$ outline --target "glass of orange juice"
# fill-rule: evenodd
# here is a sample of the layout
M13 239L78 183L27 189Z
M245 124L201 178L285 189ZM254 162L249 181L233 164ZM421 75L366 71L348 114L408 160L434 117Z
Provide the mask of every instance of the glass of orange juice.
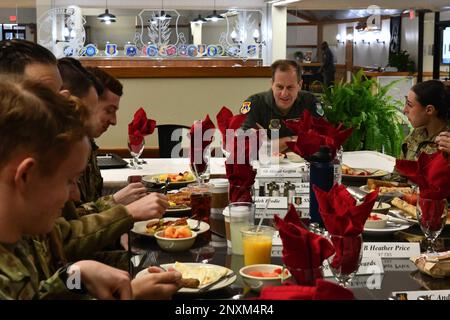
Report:
M263 264L270 264L271 260L272 238L275 231L274 227L266 226L249 226L241 228L243 244L244 260L244 265Z

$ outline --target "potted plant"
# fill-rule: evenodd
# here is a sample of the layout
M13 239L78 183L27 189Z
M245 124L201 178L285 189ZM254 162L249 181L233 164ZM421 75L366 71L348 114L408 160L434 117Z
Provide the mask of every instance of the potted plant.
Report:
M415 70L415 62L411 59L409 54L405 51L401 51L397 53L391 53L389 56L389 66L394 67L396 67L399 72L403 72L408 71L406 72L413 73Z
M405 116L400 112L401 102L394 101L392 97L387 95L388 90L399 81L395 81L386 86L381 86L374 80L365 77L361 69L357 74L352 76L352 81L349 83L340 82L326 89L322 97L325 115L330 122L336 124L341 123L345 126L354 128L353 133L343 146L345 151L369 150L373 150L385 153L395 157L399 155L404 137L404 133L403 126L405 122Z
M298 62L302 62L302 61L304 57L304 55L302 51L297 51L295 52L294 53L294 57Z

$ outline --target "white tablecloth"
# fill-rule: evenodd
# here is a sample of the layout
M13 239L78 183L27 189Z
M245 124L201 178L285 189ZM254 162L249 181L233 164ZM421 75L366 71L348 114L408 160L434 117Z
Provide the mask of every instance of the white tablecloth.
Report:
M128 177L134 175L150 175L162 173L174 173L190 171L188 158L152 158L148 159L143 159L148 163L140 165L144 168L137 170L129 168L100 170L104 180L104 188L115 188L126 185ZM374 168L392 172L395 165L395 158L387 155L372 151L359 151L355 152L344 152L343 157L343 163L351 167L358 168ZM225 158L211 158L211 175L225 175Z
M109 169L101 170L101 174L103 178L105 188L118 188L116 187L126 186L128 177L134 175L151 175L163 173L177 173L187 171L191 171L189 165L189 158L145 158L146 164L141 164L142 169L120 168L122 169ZM225 158L212 158L210 171L211 175L218 175L225 174ZM128 161L130 159L124 159Z

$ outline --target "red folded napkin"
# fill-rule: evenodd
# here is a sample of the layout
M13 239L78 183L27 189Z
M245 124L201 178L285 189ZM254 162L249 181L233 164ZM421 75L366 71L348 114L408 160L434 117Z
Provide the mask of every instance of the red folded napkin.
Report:
M429 199L447 199L450 195L450 167L447 160L442 152L438 152L431 154L429 154L422 152L417 161L402 160L396 159L396 168L399 173L418 185L419 187L421 197Z
M335 127L323 118L314 118L309 111L305 109L300 120L289 120L285 121L286 126L298 136L297 142L287 142L288 147L294 152L306 159L319 151L320 146L328 146L334 159L337 151L340 147L352 133L353 129L352 128L346 129L341 124Z
M207 114L203 121L195 121L190 130L191 147L190 150L190 160L191 164L196 164L196 167L199 172L204 172L207 164L203 156L205 150L213 140L214 132L209 131L207 130L215 129L215 126Z
M274 218L283 244L282 257L284 263L290 271L299 284L306 284L313 285L317 277L323 277L320 273L314 271L323 266L323 261L334 253L334 249L329 240L306 229L300 220L295 207L291 204L289 209L284 219L282 219L276 214Z
M148 119L145 111L141 106L135 113L132 121L128 125L128 132L129 140L131 145L137 145L141 144L143 140L145 135L148 135L153 133L156 126L156 121L152 119Z
M233 147L231 151L230 155L225 164L226 174L227 178L229 181L229 196L230 202L252 202L252 195L251 193L252 187L255 181L256 172L251 165L252 156L249 139L243 140L245 146L238 146L238 137L234 137Z
M436 231L442 228L442 216L446 206L443 200L450 196L450 167L446 158L442 152L438 152L431 154L422 152L417 161L402 160L396 159L396 169L400 174L405 176L411 181L419 186L420 194L418 204L421 210L422 216L421 220L423 225L427 227L430 231Z
M287 285L266 287L262 289L259 298L261 300L355 300L352 291L334 283L319 279L318 279L315 286L309 286Z
M350 273L357 268L359 261L359 255L361 247L361 238L357 237L363 232L365 223L370 214L379 191L374 191L367 195L362 204L356 206L356 201L347 190L345 186L335 183L328 193L314 185L313 187L318 203L321 216L325 226L331 236L350 237L345 239L337 237L332 238L336 253L330 265L336 269L340 266L343 273ZM349 256L348 252L343 252L349 247L353 248Z
M232 142L231 144L232 139L235 135L235 131L240 128L242 124L246 118L246 114L238 114L233 116L233 113L227 107L223 106L222 108L216 116L218 127L222 135L223 148L229 152L231 152L232 148ZM227 129L228 131L228 136L231 139L227 139Z

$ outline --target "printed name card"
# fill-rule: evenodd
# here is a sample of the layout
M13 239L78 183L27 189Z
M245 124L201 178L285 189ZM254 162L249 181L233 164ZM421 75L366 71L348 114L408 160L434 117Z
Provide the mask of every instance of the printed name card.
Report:
M450 290L434 290L430 291L403 291L393 292L392 295L393 298L399 300L450 300Z
M267 203L270 199L270 203L268 205L268 209L287 209L288 205L287 201L287 197L255 197L255 205L256 209L265 209Z
M363 246L364 251L363 252L363 257L373 257L377 256L383 258L408 258L420 255L420 243L392 242L366 242Z
M281 166L264 167L258 168L258 177L265 177L263 176L270 177L299 177L299 175L305 175L308 173L307 170L307 166L305 165L297 165L299 166L289 167L279 167Z
M379 257L373 256L375 257L363 257L356 275L366 275L379 274L383 274L384 272L383 264L381 258ZM324 277L333 277L333 274L328 263L328 261L324 261L323 269L324 275Z

